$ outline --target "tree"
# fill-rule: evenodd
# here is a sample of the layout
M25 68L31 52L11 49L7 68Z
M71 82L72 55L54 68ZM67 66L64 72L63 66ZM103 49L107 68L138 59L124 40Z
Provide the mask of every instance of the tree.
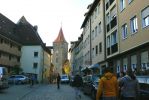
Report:
M10 73L15 74L19 74L23 72L23 69L17 65L12 68L12 72Z

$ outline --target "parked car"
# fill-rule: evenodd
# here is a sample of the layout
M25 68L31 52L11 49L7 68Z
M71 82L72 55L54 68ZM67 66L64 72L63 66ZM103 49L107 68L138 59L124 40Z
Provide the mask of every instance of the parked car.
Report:
M97 75L88 75L84 77L83 78L83 89L82 89L84 94L89 94L87 95L91 96L92 99L95 100L96 96L97 88L98 88L99 78Z
M61 83L69 83L69 79L68 75L64 74L62 75L61 76Z
M25 84L29 82L29 78L27 76L23 75L11 75L8 79L9 84Z
M0 67L0 89L5 89L9 87L8 85L8 81L7 70L5 67Z
M149 100L149 76L137 76L136 78L138 79L140 87L140 100Z

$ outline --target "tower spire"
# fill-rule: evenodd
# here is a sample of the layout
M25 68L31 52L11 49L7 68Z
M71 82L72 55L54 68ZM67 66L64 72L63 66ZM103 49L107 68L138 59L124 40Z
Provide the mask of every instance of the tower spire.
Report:
M61 27L58 35L54 42L55 43L66 42L63 32L62 27Z

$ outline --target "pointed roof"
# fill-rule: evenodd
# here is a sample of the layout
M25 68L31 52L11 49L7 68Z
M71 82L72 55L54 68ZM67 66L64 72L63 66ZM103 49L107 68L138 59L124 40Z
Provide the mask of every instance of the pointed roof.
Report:
M18 24L21 23L25 24L29 24L25 17L23 16L19 19Z
M67 41L66 41L64 36L63 33L62 27L61 27L57 38L55 39L54 43L58 43L65 42L67 43Z

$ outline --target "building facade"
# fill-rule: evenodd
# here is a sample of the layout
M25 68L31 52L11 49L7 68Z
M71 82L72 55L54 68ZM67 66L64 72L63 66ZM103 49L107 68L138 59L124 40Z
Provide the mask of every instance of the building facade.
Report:
M100 69L100 73L102 73L104 68L106 67L105 54L106 53L105 48L105 35L106 37L105 30L105 24L104 15L105 17L104 8L104 0L95 0L93 3L88 6L88 12L84 15L86 15L83 23L81 27L82 27L84 32L83 35L83 39L84 49L83 47L84 55L84 64L85 66L87 61L87 66L85 67L93 66L93 68L95 64L97 64L101 66Z
M8 73L12 74L13 73L13 69L20 66L20 65L21 49L22 45L19 41L19 39L15 34L13 29L15 28L15 23L14 23L6 17L0 13L0 67L6 67L8 69Z
M71 54L70 60L71 66L71 70L73 75L78 74L76 73L80 73L81 75L81 70L84 66L82 65L84 65L83 60L83 34L81 34L81 35L78 39L78 41L75 41L71 42L71 49L69 51Z
M40 82L43 80L43 76L45 69L46 69L49 67L50 70L51 57L51 53L50 51L45 45L38 34L37 30L37 26L33 26L26 20L24 16L19 20L17 24L14 23L3 15L1 13L0 16L0 66L2 67L6 67L8 70L8 72L11 76L11 74L34 74L39 82ZM14 69L16 69L16 68L20 70L21 71L17 72L14 73Z
M149 66L149 33L148 35L149 29L149 1L145 0L142 1L138 0L118 0L117 2L119 5L117 9L118 9L118 20L119 26L118 24L119 40L119 50L121 57L117 57L115 62L116 70L117 72L122 71L130 70L134 71L138 74L145 74L148 72Z
M92 4L89 7L88 12L84 15L86 15L82 25L83 31L84 31L83 36L83 49L84 53L83 57L84 63L89 60L89 63L91 66L95 64L99 64L100 74L101 74L105 67L111 67L115 73L119 73L122 71L126 72L127 70L131 70L135 72L137 74L149 74L149 42L148 37L149 39L149 34L147 34L149 31L149 1L145 0L144 1L136 0L94 0ZM101 28L98 28L99 24L101 24ZM98 33L101 32L101 34Z

